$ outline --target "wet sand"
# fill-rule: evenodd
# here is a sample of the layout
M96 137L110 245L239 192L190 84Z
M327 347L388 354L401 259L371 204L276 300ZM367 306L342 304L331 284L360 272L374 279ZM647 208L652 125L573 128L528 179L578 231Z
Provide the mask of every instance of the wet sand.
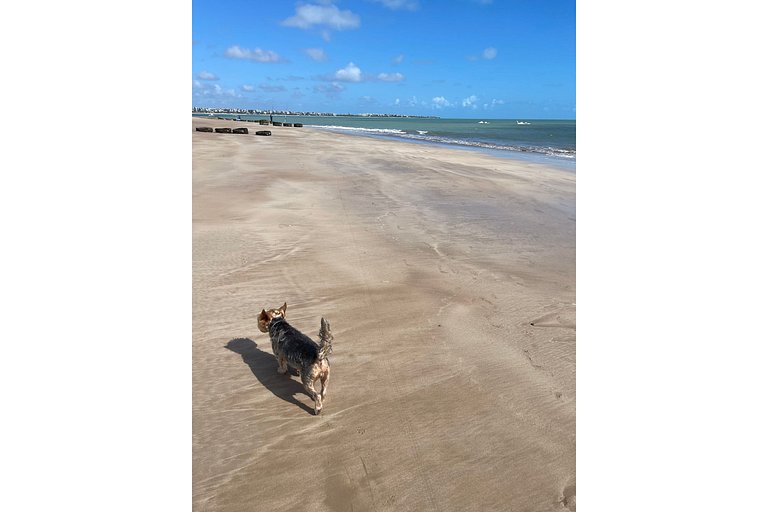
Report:
M266 127L253 123L192 118L193 163L193 509L199 511L287 510L298 511L348 510L521 511L575 510L575 230L575 173L466 151L331 133L308 128ZM321 316L329 320L335 337L329 390L322 415L316 416L297 376L279 375L267 334L257 331L256 317L262 308L276 307L288 303L287 319L316 340ZM194 132L196 126L249 127L250 135ZM257 129L271 129L271 138L252 135Z

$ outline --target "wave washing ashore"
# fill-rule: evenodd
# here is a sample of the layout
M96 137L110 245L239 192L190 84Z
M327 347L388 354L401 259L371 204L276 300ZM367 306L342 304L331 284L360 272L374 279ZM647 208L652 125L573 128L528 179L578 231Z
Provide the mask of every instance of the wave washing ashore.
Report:
M543 163L575 171L576 149L576 120L563 120L451 119L348 116L292 116L276 115L273 120L302 124L326 130L380 138L391 138L420 143L444 145L487 152L495 155ZM249 115L217 114L220 118L249 120L266 118L262 115Z

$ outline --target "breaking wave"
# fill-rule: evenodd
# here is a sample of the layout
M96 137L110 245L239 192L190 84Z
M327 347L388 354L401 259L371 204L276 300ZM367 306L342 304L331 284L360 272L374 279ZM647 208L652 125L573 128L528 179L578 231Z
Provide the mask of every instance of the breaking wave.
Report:
M373 128L351 127L344 126L324 125L311 125L316 128L327 129L332 131L353 132L357 132L375 134L402 135L407 134L407 132L399 129L383 129Z
M409 140L431 144L435 144L502 151L506 151L542 155L566 159L575 159L576 155L575 148L560 148L548 146L540 146L520 144L507 144L485 140L436 135L431 135L428 131L420 130L409 131L398 129L390 129L370 128L324 125L313 125L313 127L338 132Z

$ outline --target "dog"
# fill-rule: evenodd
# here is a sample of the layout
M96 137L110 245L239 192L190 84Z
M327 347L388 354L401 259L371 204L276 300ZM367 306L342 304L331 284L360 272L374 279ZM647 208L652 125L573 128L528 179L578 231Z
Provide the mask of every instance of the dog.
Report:
M258 329L264 333L269 333L273 352L278 362L278 374L286 374L288 366L298 370L302 382L306 390L315 403L314 411L317 416L322 410L323 402L326 398L330 372L330 365L327 357L332 351L332 342L333 338L328 321L321 317L321 325L319 333L320 343L318 344L289 324L286 319L287 302L277 309L262 310L258 318ZM319 378L321 385L321 389L319 393L315 391L314 384Z

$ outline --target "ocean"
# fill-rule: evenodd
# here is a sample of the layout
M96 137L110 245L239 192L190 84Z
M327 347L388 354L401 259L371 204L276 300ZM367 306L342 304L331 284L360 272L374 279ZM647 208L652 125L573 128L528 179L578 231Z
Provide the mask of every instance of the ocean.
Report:
M395 139L416 143L439 145L494 154L498 156L546 164L575 171L576 153L576 120L496 119L459 119L347 116L297 116L273 115L274 121L299 123L321 129L362 136ZM263 115L214 114L217 117L248 120L270 118Z

